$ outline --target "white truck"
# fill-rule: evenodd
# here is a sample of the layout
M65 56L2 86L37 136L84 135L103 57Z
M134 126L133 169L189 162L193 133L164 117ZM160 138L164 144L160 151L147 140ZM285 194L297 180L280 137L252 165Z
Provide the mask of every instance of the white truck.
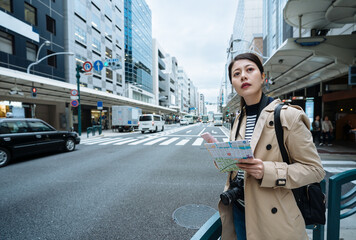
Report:
M222 113L215 113L214 116L214 126L222 126L223 124L223 118Z
M139 116L142 115L142 111L140 108L129 106L112 106L112 129L121 132L128 130L131 131L138 128Z

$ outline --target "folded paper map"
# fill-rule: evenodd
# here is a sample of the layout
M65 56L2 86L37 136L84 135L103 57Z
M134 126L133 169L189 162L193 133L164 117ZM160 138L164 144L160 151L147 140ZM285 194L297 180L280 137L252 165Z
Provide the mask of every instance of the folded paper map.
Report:
M237 165L239 159L243 159L252 158L253 156L252 150L249 142L245 140L239 141L224 142L206 143L204 144L209 152L213 158L215 166L222 172L235 171L239 169Z

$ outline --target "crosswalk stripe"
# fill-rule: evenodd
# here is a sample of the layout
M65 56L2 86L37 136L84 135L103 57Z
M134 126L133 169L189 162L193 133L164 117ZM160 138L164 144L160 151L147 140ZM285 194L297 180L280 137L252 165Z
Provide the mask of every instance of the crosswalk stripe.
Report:
M121 145L137 140L135 139L131 139L117 143L112 144L114 145Z
M168 145L173 142L179 139L178 137L173 137L175 138L172 138L164 142L160 143L160 145Z
M112 141L101 143L98 145L107 145L113 143L124 141L129 139L128 138L122 139L123 138L118 138Z
M142 144L140 143L146 142L150 140L157 138L155 137L149 137L141 140L139 140L135 142L130 143L127 145L135 145Z
M195 146L200 146L204 140L203 138L197 138L192 145Z
M182 140L175 145L185 145L188 141L189 143L190 139L184 139Z
M103 138L99 139L95 141L83 143L85 145L93 145L99 143L110 141L113 139L101 139Z
M144 144L145 145L152 145L159 142L164 140L168 138L166 137L161 137L163 138L159 138Z

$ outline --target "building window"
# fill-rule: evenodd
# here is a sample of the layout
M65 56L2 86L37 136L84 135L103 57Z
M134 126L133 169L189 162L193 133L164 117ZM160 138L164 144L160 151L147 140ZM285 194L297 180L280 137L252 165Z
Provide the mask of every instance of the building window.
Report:
M83 66L84 62L87 60L86 58L78 54L77 53L75 58L76 62L76 66L77 65Z
M58 56L52 56L50 57L49 57L47 61L48 65L56 68L57 66L57 61L56 57ZM53 54L55 52L48 50L47 51L47 55Z
M26 42L26 56L27 60L32 61L36 61L37 47L38 46L34 44L29 42Z
M7 11L10 12L12 12L12 0L0 0L0 8L2 8Z
M13 50L14 38L13 36L4 32L0 31L0 51L10 54L14 54Z
M110 59L112 58L112 50L107 47L106 48L106 52L105 53L107 58Z
M106 78L111 79L113 79L113 74L112 70L111 70L107 68L106 69Z
M97 39L93 37L92 40L92 44L93 50L95 50L99 52L100 54L101 52L101 42Z
M92 21L91 23L93 28L100 32L101 27L101 23L100 19L98 15L94 13L92 13Z
M75 0L75 14L80 17L84 22L86 18L86 8L85 4L84 4L79 0Z
M111 25L107 25L107 22L105 25L105 37L110 41L112 41L112 34L113 30L112 32L112 27Z
M56 24L55 20L47 15L46 16L46 25L47 31L48 31L54 34L55 36L56 34Z
M25 2L24 6L25 8L24 7L25 21L26 21L32 25L37 25L37 12L36 8Z
M116 75L117 81L117 85L118 83L121 87L122 85L122 75L117 73Z
M75 40L86 45L86 33L83 29L76 25L75 28Z

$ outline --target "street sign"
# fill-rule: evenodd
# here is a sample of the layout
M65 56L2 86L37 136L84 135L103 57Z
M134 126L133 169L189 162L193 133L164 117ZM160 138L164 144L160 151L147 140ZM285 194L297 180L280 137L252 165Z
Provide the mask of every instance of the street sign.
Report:
M106 59L104 64L106 67L110 67L113 70L121 69L122 67L120 63L120 59L116 58L117 59Z
M83 68L85 72L90 72L91 71L93 67L91 63L92 62L87 61L85 63L84 61Z
M72 100L71 102L71 106L74 107L78 107L79 103L78 100Z
M101 71L103 69L104 65L102 61L98 60L94 62L93 67L96 71Z
M98 110L102 110L103 108L103 102L102 101L98 101L97 104L97 108Z
M72 89L71 92L71 96L78 96L78 91L76 89Z
M70 98L73 100L75 100L79 99L79 96L71 96Z

